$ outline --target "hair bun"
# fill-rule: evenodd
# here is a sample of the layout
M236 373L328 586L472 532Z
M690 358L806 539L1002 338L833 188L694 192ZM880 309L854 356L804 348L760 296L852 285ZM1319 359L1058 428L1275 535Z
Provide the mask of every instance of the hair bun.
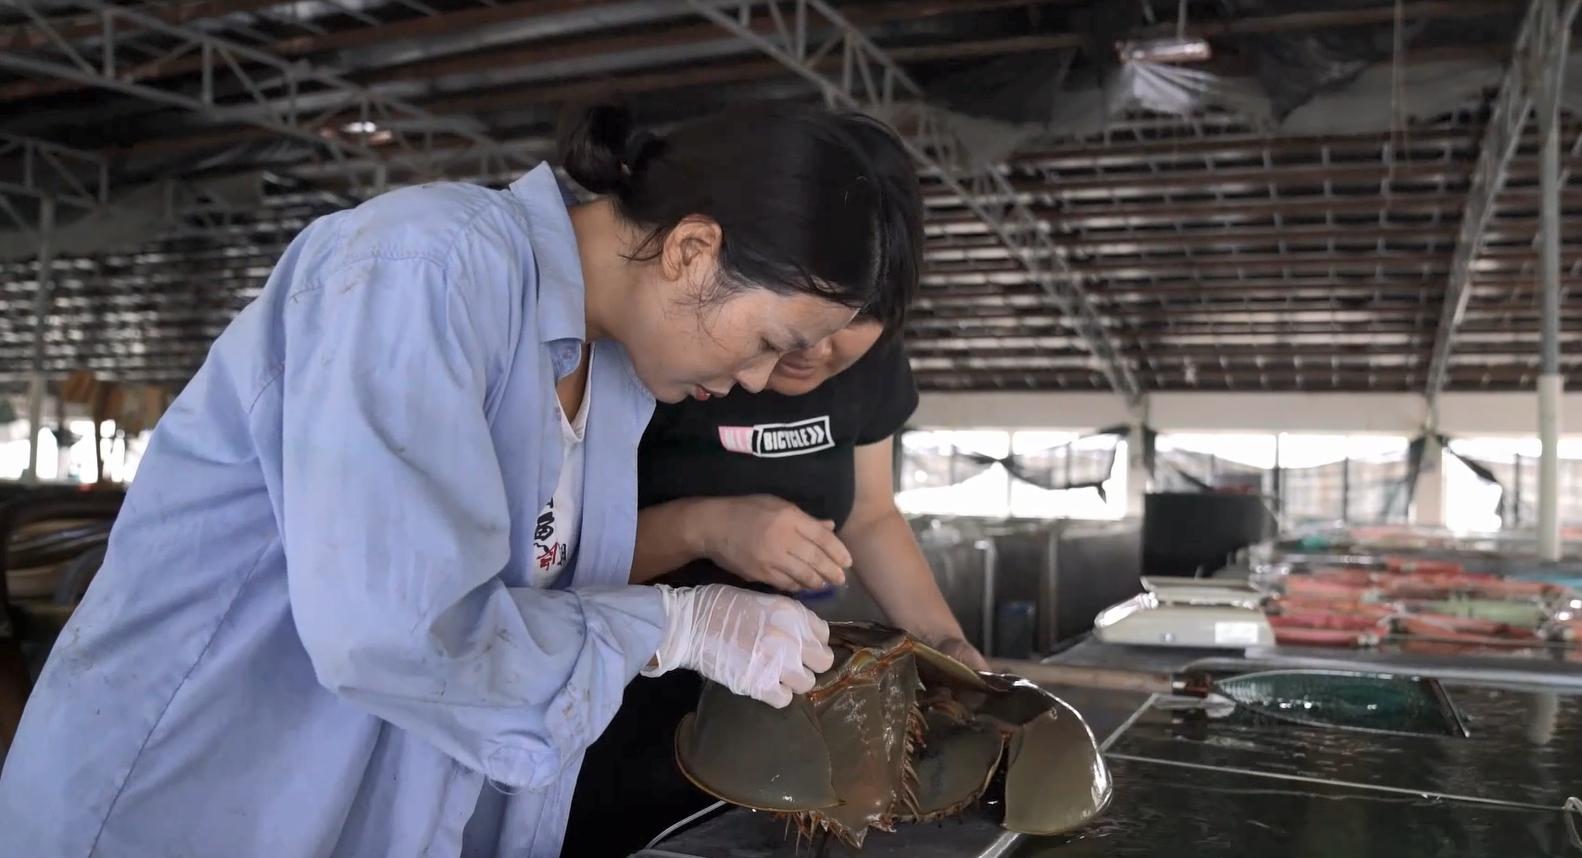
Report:
M610 104L601 104L574 110L563 124L558 143L561 164L569 175L590 192L607 193L620 190L628 178L626 166L631 145L635 141L632 134L633 122L631 113L626 107Z
M620 167L624 176L628 178L637 171L648 156L654 152L660 141L655 135L648 131L644 130L635 133L628 140L624 148L620 162Z

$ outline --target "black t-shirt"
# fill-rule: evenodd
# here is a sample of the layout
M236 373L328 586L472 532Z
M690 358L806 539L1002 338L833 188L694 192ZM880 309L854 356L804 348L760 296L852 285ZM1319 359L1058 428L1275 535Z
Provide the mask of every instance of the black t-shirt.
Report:
M639 455L639 507L644 507L686 497L723 497L764 494L782 497L817 519L829 519L841 526L851 511L855 489L854 447L884 440L897 432L917 407L918 393L898 337L872 349L855 364L803 396L789 397L769 391L754 394L738 389L723 398L658 405L641 443Z

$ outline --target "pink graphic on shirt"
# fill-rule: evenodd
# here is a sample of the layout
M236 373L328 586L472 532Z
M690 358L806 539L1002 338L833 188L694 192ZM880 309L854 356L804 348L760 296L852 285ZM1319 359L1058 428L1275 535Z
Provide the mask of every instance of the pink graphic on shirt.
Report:
M753 454L752 441L755 427L727 426L719 426L718 431L722 446L729 451L748 454Z
M560 543L547 546L537 546L540 551L537 559L540 570L548 570L566 555L566 544Z
M565 543L554 540L555 532L555 519L552 498L535 523L534 543L537 565L541 571L547 571L558 563L567 562L568 547Z

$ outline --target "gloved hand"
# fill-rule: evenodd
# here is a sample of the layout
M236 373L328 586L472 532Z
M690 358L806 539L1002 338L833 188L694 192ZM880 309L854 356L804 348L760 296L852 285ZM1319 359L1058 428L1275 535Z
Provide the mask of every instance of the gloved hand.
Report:
M653 661L641 674L654 677L677 668L691 669L738 694L750 696L779 709L789 704L794 694L812 690L815 673L831 668L834 656L828 645L828 624L793 600L780 596L762 594L726 585L712 584L694 588L675 588L656 584L663 597L667 620L664 636Z

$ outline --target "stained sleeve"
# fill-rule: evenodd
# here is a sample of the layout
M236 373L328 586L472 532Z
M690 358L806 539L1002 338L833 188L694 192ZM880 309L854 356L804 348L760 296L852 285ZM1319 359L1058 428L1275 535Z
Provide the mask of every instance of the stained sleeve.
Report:
M485 408L492 367L499 366L508 311L499 295L468 282L467 268L418 259L372 259L347 265L316 286L324 291L313 313L287 319L288 363L282 372L283 532L292 618L321 685L355 705L422 738L467 767L511 788L537 788L555 780L567 760L590 744L612 718L627 684L656 651L664 626L660 595L649 587L557 591L506 587L499 574L509 558L510 513Z

